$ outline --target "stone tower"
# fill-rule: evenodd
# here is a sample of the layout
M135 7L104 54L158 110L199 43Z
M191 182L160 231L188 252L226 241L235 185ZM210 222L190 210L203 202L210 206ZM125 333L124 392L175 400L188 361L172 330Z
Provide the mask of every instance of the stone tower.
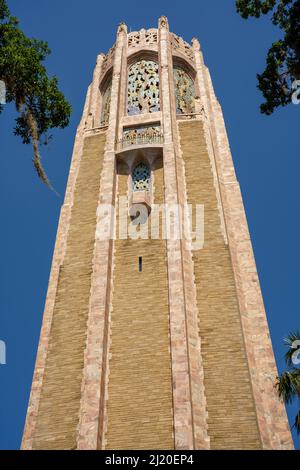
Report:
M209 72L204 63L198 40L194 38L191 45L169 31L167 18L161 17L157 28L128 33L125 23L118 27L116 42L107 54L98 55L92 83L88 91L82 119L78 127L65 199L61 212L22 447L28 449L293 449L285 408L276 395L274 384L277 372L240 190L235 174L221 109L214 92ZM191 229L201 221L202 229L200 239L192 237ZM183 221L189 230L181 230ZM185 211L189 204L193 212ZM175 229L179 220L179 234Z

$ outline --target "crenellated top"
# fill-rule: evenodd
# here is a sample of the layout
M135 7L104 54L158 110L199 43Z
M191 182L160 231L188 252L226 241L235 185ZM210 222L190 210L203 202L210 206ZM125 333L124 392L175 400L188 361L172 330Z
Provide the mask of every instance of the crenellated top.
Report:
M127 55L129 56L140 50L147 50L157 52L158 50L158 45L159 29L168 28L167 18L163 17L159 21L159 28L142 29L138 31L134 31L127 34ZM185 60L191 65L194 66L194 61L195 63L193 46L188 43L181 37L169 31L170 42L172 54ZM102 66L101 75L103 78L106 73L113 65L115 49L116 49L116 44L114 44L105 56ZM122 29L123 22L119 25L118 34L121 32L126 32L126 29Z

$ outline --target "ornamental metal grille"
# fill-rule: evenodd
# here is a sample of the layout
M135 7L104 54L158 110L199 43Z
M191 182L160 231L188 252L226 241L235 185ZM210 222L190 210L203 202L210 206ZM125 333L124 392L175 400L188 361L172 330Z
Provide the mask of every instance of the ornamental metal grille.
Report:
M182 69L179 67L174 67L174 84L175 88L176 108L176 114L191 114L195 112L195 89L194 82L190 76Z
M133 188L134 191L149 191L151 174L150 169L148 165L144 163L139 163L134 169L132 174Z
M159 71L158 64L153 61L142 60L142 61L137 62L130 67L128 73L128 115L132 115L148 113L152 113L160 110L159 81Z

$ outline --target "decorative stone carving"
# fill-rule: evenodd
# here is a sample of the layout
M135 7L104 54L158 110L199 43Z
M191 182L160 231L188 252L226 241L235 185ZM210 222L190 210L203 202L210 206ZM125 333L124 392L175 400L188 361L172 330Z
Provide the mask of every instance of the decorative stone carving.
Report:
M133 32L128 35L128 47L135 47L139 45L140 43L140 32Z
M142 60L132 65L129 69L128 76L128 115L132 115L148 113L152 113L160 110L159 81L159 71L157 62Z
M168 22L168 20L166 16L162 16L161 18L160 16L159 23L160 28L167 28L169 27Z
M116 46L115 43L110 50L109 50L104 59L102 64L101 75L102 77L108 69L113 65L114 54Z
M197 37L193 37L192 42L192 44L194 48L195 49L199 51L200 51L201 47L200 43Z
M147 30L143 29L142 29L138 32L133 32L128 35L128 47L130 48L143 47L143 46L148 48L150 46L157 45L158 37L158 33L157 29L153 28L152 28Z
M149 191L150 187L151 172L149 167L146 163L140 162L134 169L132 173L132 177L133 191Z
M180 67L174 67L174 84L175 88L176 108L176 114L190 114L195 112L195 89L194 82L190 76Z
M145 43L148 45L157 44L158 38L158 34L157 29L153 29L146 30L145 35Z
M112 83L110 82L107 86L103 95L102 101L101 120L101 121L100 125L103 126L108 125L110 112L111 97L111 93Z
M186 56L189 60L190 61L194 62L194 53L192 47L185 41L184 41L182 37L180 37L173 33L171 33L171 42L172 48L174 52L178 52Z
M119 25L118 30L119 34L120 32L124 32L127 33L127 27L125 23L123 22L122 21Z
M161 130L159 125L152 125L150 126L141 126L134 128L125 128L123 134L123 140L122 138L123 148L131 145L138 145L162 143L162 139Z

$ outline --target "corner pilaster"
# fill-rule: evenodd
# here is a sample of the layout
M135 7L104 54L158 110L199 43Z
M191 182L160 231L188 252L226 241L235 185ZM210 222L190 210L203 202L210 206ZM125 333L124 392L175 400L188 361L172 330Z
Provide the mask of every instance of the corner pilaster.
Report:
M103 60L104 62L105 55L102 53L97 56L96 64L93 75L93 80L91 86L91 90L89 102L88 116L87 129L91 129L98 126L97 125L100 121L100 108L101 104L100 89L100 82Z
M265 311L249 232L240 189L235 172L222 111L214 92L209 72L205 65L198 40L194 39L193 44L202 103L208 118L216 168L226 230L233 268L245 346L260 438L263 449L293 449L293 444L284 405L279 401L274 386L277 374L277 369L271 343L266 315Z
M82 394L77 444L77 448L81 450L91 450L102 449L106 446L104 440L105 428L105 409L107 370L108 336L112 274L112 257L113 241L110 236L105 240L99 239L98 234L104 223L103 214L98 213L95 240L91 291L88 322L88 330L84 364L84 374L82 384ZM115 182L116 178L115 163L115 142L117 133L120 93L121 73L124 68L124 49L127 45L127 26L122 23L118 29L114 59L112 83L110 113L102 171L100 182L99 204L105 204L112 208L115 203ZM105 221L112 229L114 222L113 211L111 211L109 220L105 217Z
M37 422L39 406L42 389L47 357L49 346L53 316L58 283L60 270L65 258L67 240L69 229L74 196L75 187L83 150L84 134L87 122L91 87L89 87L87 93L82 117L76 133L71 163L67 185L64 202L61 209L56 239L51 268L40 336L32 384L21 447L22 450L32 450L35 431Z
M193 296L193 288L192 261L191 255L183 244L183 240L169 239L167 243L170 324L173 396L173 411L175 442L175 449L209 449L209 440L207 432L206 411L203 381L203 371L201 361L200 342L197 325L197 313L190 302ZM165 204L183 206L185 202L183 192L179 190L179 179L181 190L184 186L184 179L183 170L177 162L179 157L178 142L178 134L174 102L173 81L173 69L170 38L168 23L166 17L161 17L159 21L159 50L161 73L161 101L164 136L164 168L165 190ZM188 286L190 290L190 296L186 296Z

